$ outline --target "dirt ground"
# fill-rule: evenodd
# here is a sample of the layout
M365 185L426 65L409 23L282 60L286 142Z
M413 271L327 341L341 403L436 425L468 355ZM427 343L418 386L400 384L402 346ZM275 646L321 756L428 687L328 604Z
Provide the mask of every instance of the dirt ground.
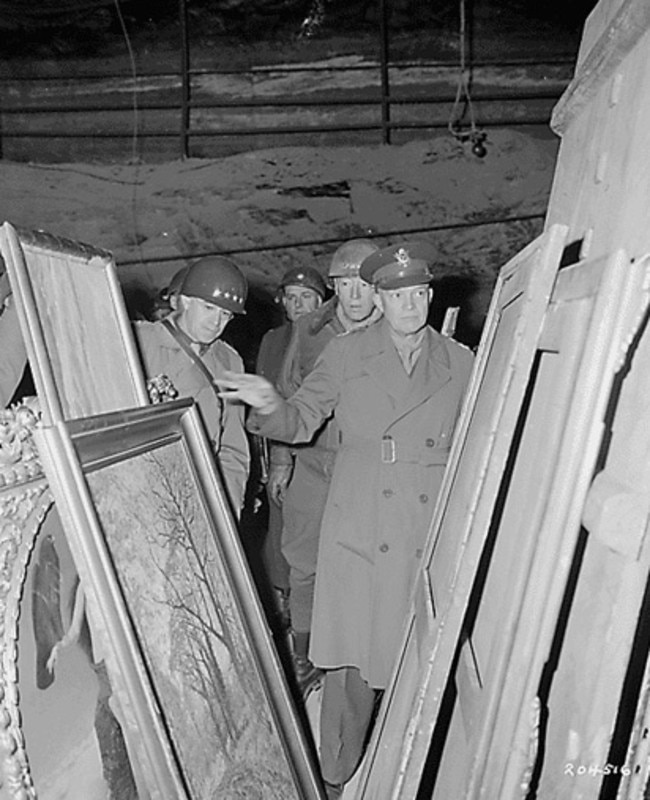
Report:
M383 245L402 239L422 238L434 242L439 252L438 314L448 305L462 305L458 336L472 345L477 339L498 269L541 230L557 151L557 141L552 137L535 138L511 129L489 132L486 157L480 160L448 134L403 145L360 148L287 148L251 152L215 161L194 159L157 165L20 164L0 162L0 219L22 228L37 229L112 251L132 313L146 313L148 300L187 262L205 253L229 252L249 276L251 296L245 328L231 331L245 358L250 356L261 331L274 321L273 296L282 272L289 266L309 262L326 272L330 255L343 239L369 235Z

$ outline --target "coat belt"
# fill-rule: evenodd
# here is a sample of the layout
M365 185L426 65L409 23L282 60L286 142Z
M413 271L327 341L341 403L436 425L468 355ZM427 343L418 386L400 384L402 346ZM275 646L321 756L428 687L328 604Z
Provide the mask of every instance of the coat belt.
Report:
M409 443L401 441L387 435L378 440L355 436L347 434L341 436L341 446L372 457L376 456L383 463L389 464L398 462L417 463L427 466L446 466L450 450L450 446L429 446L424 443Z

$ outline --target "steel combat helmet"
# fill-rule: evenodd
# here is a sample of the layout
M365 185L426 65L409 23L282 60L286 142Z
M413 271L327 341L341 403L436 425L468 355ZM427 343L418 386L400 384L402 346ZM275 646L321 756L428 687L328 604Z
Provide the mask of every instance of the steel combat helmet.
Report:
M367 239L353 239L341 244L333 254L328 274L328 278L345 277L353 277L358 275L361 263L369 256L378 251L379 247L371 241Z
M320 272L313 267L308 266L306 267L293 267L286 271L281 280L279 287L280 292L288 286L298 286L308 288L314 291L323 299L326 293L326 284Z
M190 266L185 266L177 271L173 276L165 290L167 297L178 294L183 284L184 279L191 268Z
M247 280L239 268L228 258L221 256L209 256L200 259L192 264L185 275L178 293L190 297L197 297L235 313L245 314L244 308L248 289Z

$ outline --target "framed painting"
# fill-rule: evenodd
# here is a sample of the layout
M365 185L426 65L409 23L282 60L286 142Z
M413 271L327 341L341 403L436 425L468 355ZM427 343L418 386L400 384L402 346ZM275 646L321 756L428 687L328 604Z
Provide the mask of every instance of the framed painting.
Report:
M294 705L254 587L195 406L186 400L151 407L57 423L40 430L36 436L44 467L62 519L83 592L82 603L93 633L93 663L106 666L106 676L124 721L125 742L148 796L164 798L256 798L274 800L322 798L311 747Z
M34 402L0 410L0 614L1 621L0 636L0 799L13 800L18 797L45 800L82 797L86 800L106 800L107 796L130 800L148 795L136 789L137 764L133 767L125 747L119 709L112 708L102 668L91 660L85 630L76 640L61 648L65 628L70 628L73 605L68 601L75 596L78 580L63 528L33 440L33 431L38 423L38 407Z
M111 254L95 247L42 232L17 229L6 221L0 228L0 251L7 267L36 388L45 422L75 418L148 404L147 390Z
M471 585L487 533L486 524L497 497L499 471L503 469L532 366L537 343L561 259L567 230L559 224L540 236L502 268L494 290L474 368L427 541L426 566L416 582L412 610L407 623L405 640L393 677L386 691L360 778L358 798L415 797L443 697L442 688L452 664Z

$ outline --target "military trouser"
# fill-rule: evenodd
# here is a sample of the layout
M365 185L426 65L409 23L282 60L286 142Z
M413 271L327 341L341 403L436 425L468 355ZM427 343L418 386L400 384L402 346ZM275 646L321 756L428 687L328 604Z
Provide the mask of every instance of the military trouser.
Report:
M283 517L282 552L289 565L289 577L290 593L289 600L292 625L295 631L305 633L310 631L317 560L321 522L327 498L335 452L317 447L306 447L297 451L293 475L286 493L282 509Z
M323 685L320 718L320 753L321 773L324 780L332 784L344 784L350 779L358 766L363 754L373 716L377 694L361 676L359 670L353 666L326 671Z
M267 486L268 516L267 530L262 551L262 556L265 570L272 587L288 592L289 588L289 567L281 550L281 542L283 523L282 507L275 502Z

